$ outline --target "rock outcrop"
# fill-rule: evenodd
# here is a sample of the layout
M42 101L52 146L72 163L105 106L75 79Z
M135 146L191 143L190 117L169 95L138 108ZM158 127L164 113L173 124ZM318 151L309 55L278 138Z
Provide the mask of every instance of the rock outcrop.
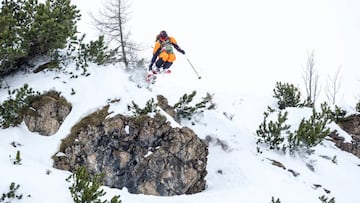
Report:
M130 193L139 193L153 195L167 196L196 193L205 190L205 182L208 148L206 142L198 138L194 132L188 128L172 128L164 116L157 114L153 118L147 115L143 115L136 117L128 117L121 115L117 115L108 119L108 106L86 117L72 128L71 134L61 143L60 152L54 156L54 167L65 170L73 171L79 166L85 166L91 174L105 173L105 185L110 187L121 188L126 187Z
M158 104L161 109L162 109L169 115L178 122L180 122L177 119L176 112L174 108L168 104L168 102L167 98L161 95L158 95L157 98Z
M26 125L31 132L37 132L42 135L49 136L55 134L58 130L68 114L69 114L72 108L71 104L67 102L65 98L60 96L60 93L53 91L51 91L36 97L32 100L30 104L30 108L24 113L24 121Z
M351 143L347 142L344 142L344 138L338 136L336 131L335 133L335 131L331 133L330 137L332 137L337 147L343 150L351 153L360 158L360 115L352 115L344 119L340 120L337 124L346 132L352 136L352 140Z

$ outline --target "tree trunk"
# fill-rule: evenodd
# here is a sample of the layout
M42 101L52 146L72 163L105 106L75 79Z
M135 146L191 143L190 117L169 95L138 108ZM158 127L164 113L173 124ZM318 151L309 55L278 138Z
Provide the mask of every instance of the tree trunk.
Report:
M128 62L126 53L125 48L126 44L125 44L123 28L122 14L121 9L121 4L122 6L121 0L119 0L118 15L119 13L118 18L119 18L118 20L119 24L117 25L119 25L120 35L120 40L122 52L122 57L125 64L126 68L128 68Z

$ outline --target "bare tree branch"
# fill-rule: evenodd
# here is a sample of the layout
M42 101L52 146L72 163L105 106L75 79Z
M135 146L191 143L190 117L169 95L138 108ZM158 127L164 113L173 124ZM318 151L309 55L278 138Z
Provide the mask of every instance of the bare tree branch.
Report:
M127 0L109 0L104 6L102 10L99 10L99 15L95 17L92 13L91 16L95 24L97 29L104 35L107 43L109 47L115 47L119 50L121 55L119 61L124 62L127 69L130 62L136 62L137 58L137 54L135 52L139 51L140 49L136 43L130 41L131 34L126 25L129 19L129 8L130 6Z
M313 107L320 92L320 90L318 87L318 82L319 76L315 68L315 62L314 51L312 51L308 56L306 68L304 69L304 73L303 78L305 86L307 97L306 99L309 106Z
M341 84L341 80L342 78L340 75L340 71L341 67L339 67L337 71L333 76L333 77L328 76L327 86L326 89L326 95L329 102L329 103L334 104L336 103L337 94L338 94Z

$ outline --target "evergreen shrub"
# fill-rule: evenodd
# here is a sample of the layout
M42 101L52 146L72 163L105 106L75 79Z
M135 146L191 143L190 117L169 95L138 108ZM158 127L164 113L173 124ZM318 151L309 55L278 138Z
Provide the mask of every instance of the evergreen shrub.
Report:
M22 65L27 65L30 60L38 56L50 56L59 49L65 48L69 39L74 38L77 31L76 23L80 20L80 11L76 9L76 6L72 5L70 0L47 0L43 3L40 3L36 0L9 0L1 2L0 19L0 48L0 76L22 69Z
M84 166L77 168L75 172L66 179L68 182L72 181L72 185L69 188L72 196L75 203L109 203L108 199L103 201L100 198L104 196L107 193L103 189L99 189L103 182L104 174L96 175L92 176L87 170ZM120 196L118 195L113 197L110 201L110 203L121 203Z
M39 92L35 92L32 88L27 85L29 84L24 84L24 86L18 89L10 90L8 92L9 96L8 99L3 102L0 106L0 126L1 128L5 128L17 126L23 121L23 114L25 110L29 107L30 103L35 96L40 95L40 93Z
M300 100L301 95L300 91L292 84L277 82L276 83L275 89L273 89L274 94L273 97L277 99L278 99L278 106L281 111L287 107L296 107L300 106L301 98Z

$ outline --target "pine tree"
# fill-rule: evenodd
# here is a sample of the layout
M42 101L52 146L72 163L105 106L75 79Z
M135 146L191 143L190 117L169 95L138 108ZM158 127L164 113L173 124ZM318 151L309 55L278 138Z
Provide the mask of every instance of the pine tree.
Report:
M258 139L257 144L262 143L264 143L268 145L270 149L274 149L278 150L281 149L280 144L283 143L284 139L283 133L289 133L288 129L292 126L285 124L287 117L288 112L285 111L284 114L280 111L277 117L277 121L269 121L267 120L272 110L269 106L268 108L268 112L264 112L264 118L263 122L259 125L259 129L256 132Z
M274 95L273 97L278 99L278 105L280 110L282 110L286 108L287 107L298 107L300 104L300 99L301 95L299 90L292 84L284 83L286 84L284 84L280 82L276 82L276 86L274 90L273 89Z
M20 8L23 7L24 2L20 0L7 0L1 2L0 19L0 60L0 74L10 72L16 69L18 65L19 60L27 55L26 49L23 47L24 43L24 39L19 33L19 27L23 27L22 24L25 21L26 17Z
M196 91L194 91L190 94L184 94L174 106L174 108L176 111L176 120L180 121L182 117L183 118L190 120L191 120L191 118L194 114L203 112L204 108L205 110L207 105L210 101L209 98L203 98L203 101L200 102L195 104L196 105L192 106L190 104L193 100L196 94Z
M103 189L100 189L104 176L104 174L96 175L92 176L87 170L84 166L78 168L75 172L66 179L68 181L72 180L73 182L72 186L70 187L69 188L72 196L75 203L106 203L110 202L106 200L102 201L101 202L100 197L104 196L106 193ZM111 199L110 203L121 203L120 196L115 196Z
M313 108L313 113L311 117L308 119L302 119L297 131L295 131L293 137L290 137L289 142L289 148L291 153L300 148L306 149L308 153L312 153L312 152L311 148L322 142L326 136L328 136L330 132L330 130L327 126L327 125L330 121L330 119L326 117L323 113L317 113Z
M147 101L145 106L144 108L140 108L134 101L132 101L132 105L131 107L129 104L128 109L130 112L132 109L132 113L136 116L149 114L147 113L156 113L158 111L157 108L158 105L152 97L151 99Z
M24 84L24 86L18 89L11 90L10 89L8 93L9 95L8 99L3 102L0 106L0 127L2 128L6 128L19 125L22 122L24 110L29 107L30 104L32 99L36 96L40 95L40 93L39 92L35 92L32 88L27 85L29 84Z
M33 57L44 55L49 56L55 53L58 49L65 48L68 39L73 38L77 32L76 23L80 18L79 11L72 5L70 0L48 0L44 3L40 3L36 0L3 0L0 14L0 44L2 45L0 48L0 76L20 69L22 65L27 64Z
M77 31L76 24L79 19L80 21L80 11L76 9L76 6L71 5L71 0L48 0L44 3L37 4L37 1L29 0L26 4L26 11L33 17L28 20L30 24L29 28L25 34L25 37L28 42L31 42L28 52L30 57L36 55L45 55L50 54L54 51L61 48L65 48L67 40L75 35ZM35 11L34 15L31 13Z

